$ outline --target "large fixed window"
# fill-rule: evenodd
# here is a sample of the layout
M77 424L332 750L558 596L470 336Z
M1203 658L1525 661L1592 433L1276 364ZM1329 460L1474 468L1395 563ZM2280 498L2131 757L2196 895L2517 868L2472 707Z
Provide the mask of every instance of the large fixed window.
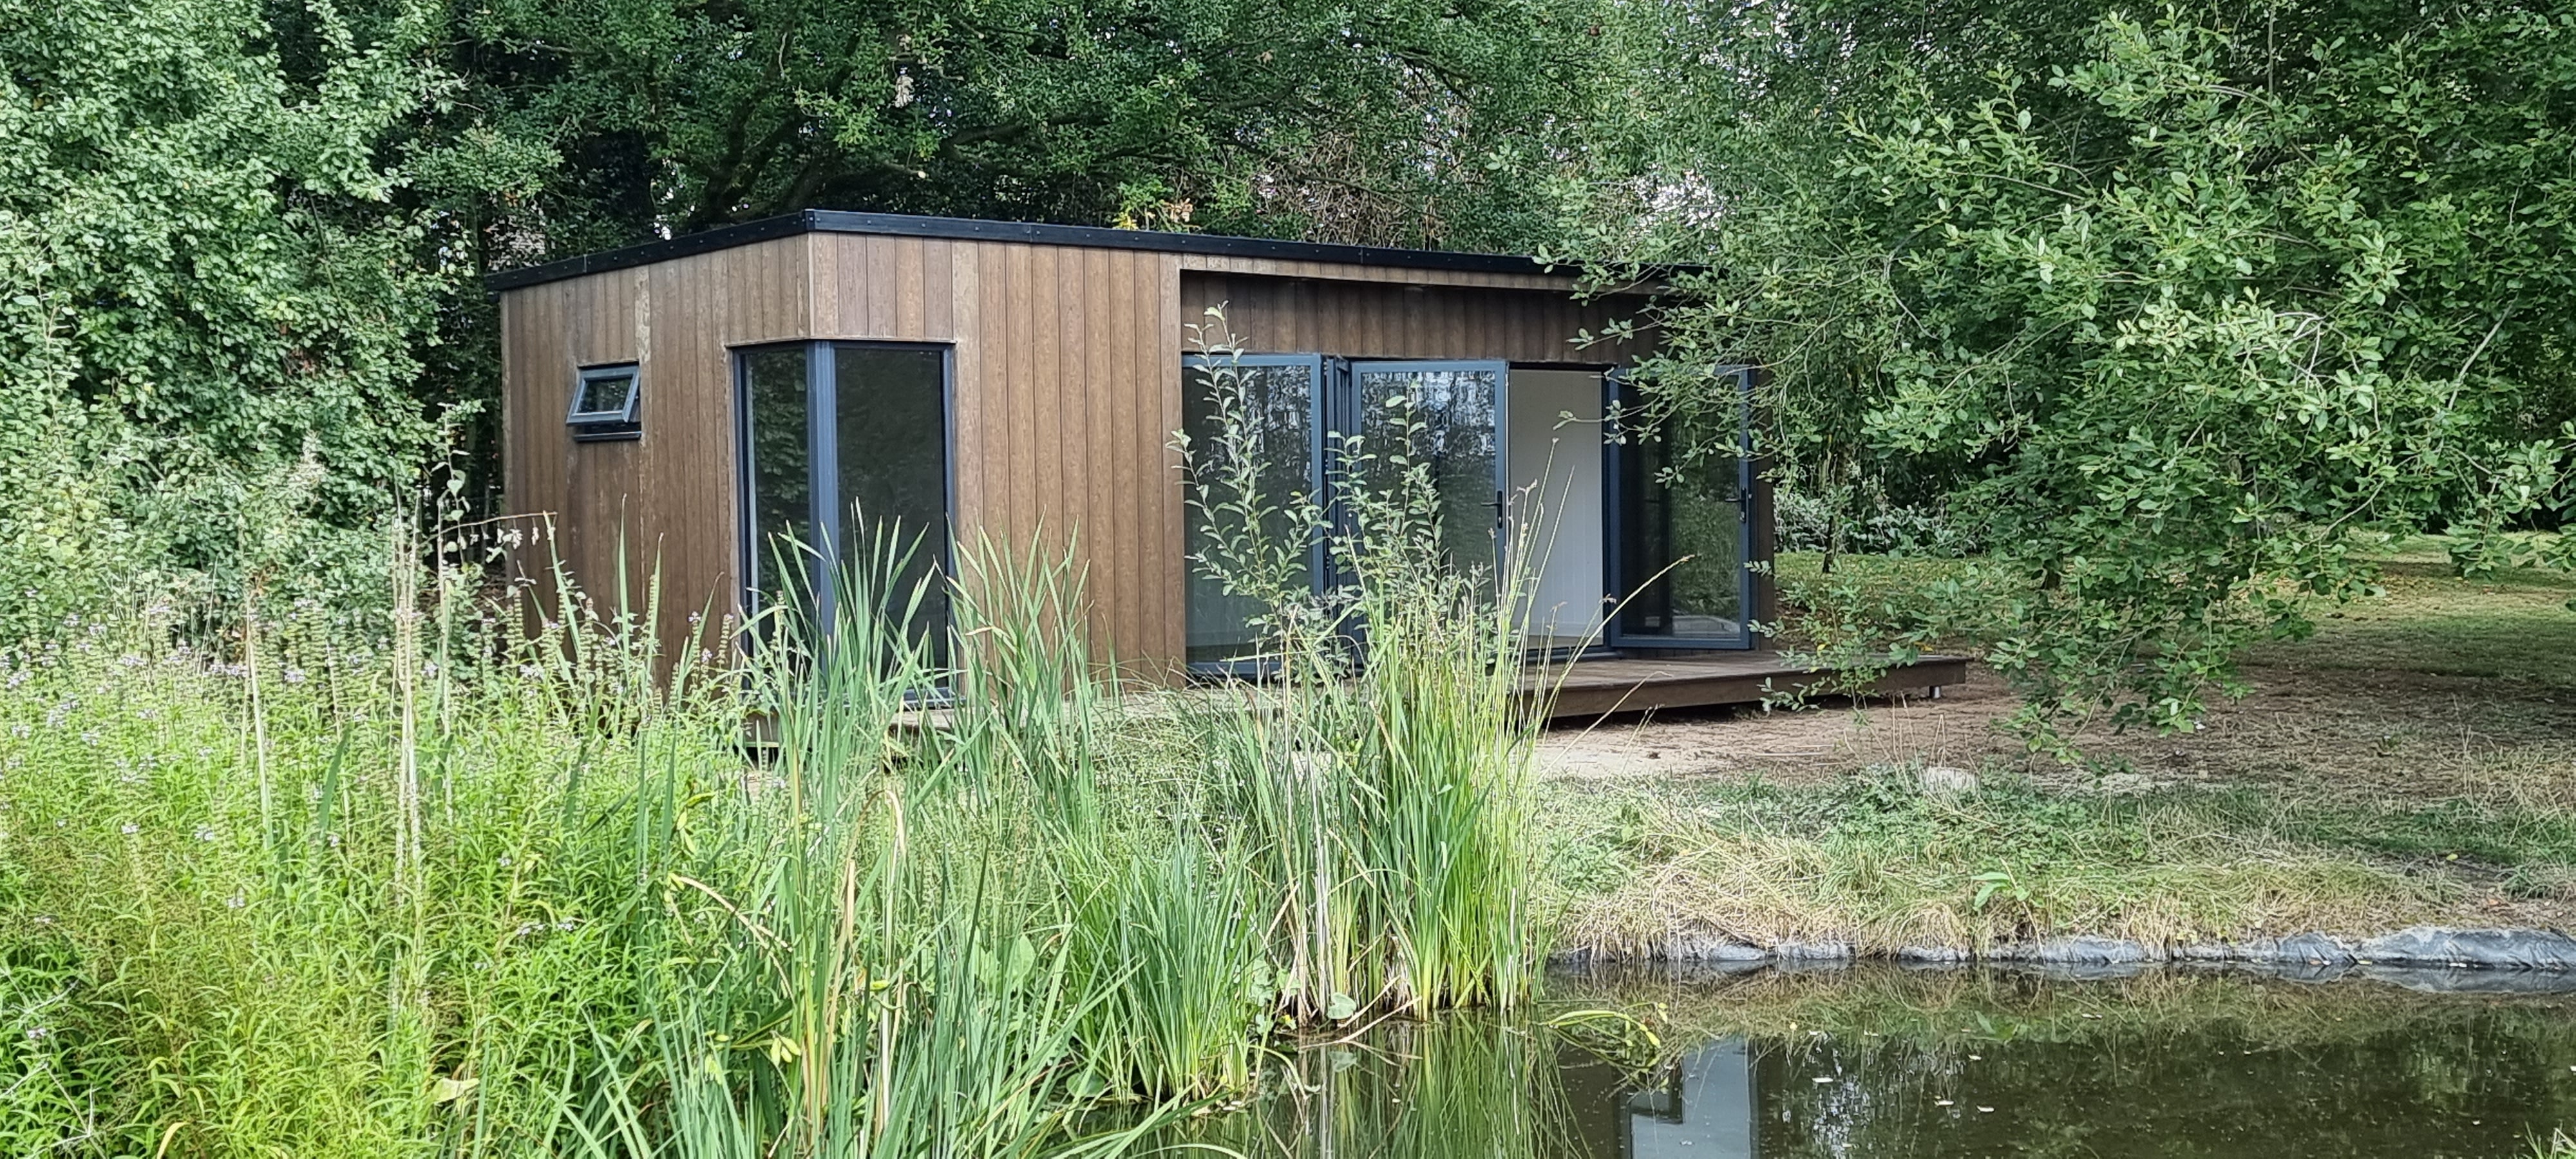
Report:
M751 608L772 607L793 589L812 592L820 616L834 615L841 593L833 577L884 542L909 553L890 598L900 607L918 584L927 586L913 630L944 657L950 621L945 578L952 566L950 433L951 355L946 346L895 343L813 342L745 350L737 359L745 538L743 565Z

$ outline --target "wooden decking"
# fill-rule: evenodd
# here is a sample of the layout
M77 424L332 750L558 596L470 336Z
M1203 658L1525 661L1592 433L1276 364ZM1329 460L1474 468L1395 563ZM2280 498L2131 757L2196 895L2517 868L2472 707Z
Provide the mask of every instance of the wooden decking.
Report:
M1559 718L1677 707L1758 702L1769 694L1799 689L1825 677L1791 655L1764 651L1735 653L1696 653L1665 658L1584 660L1543 668L1533 666L1523 678L1523 695L1538 696L1551 687L1556 690L1552 716ZM1936 695L1941 686L1964 682L1966 659L1934 654L1900 666L1867 686L1873 694Z

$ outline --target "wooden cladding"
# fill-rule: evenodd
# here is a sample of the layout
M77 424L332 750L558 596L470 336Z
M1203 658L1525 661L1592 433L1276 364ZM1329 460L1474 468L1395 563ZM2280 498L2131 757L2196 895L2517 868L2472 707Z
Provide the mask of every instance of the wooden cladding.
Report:
M1208 308L1223 306L1225 326L1239 347L1251 352L1315 352L1356 358L1499 359L1527 363L1613 365L1633 361L1640 351L1612 341L1578 345L1578 334L1600 335L1612 322L1635 317L1644 300L1624 297L1583 302L1563 291L1399 283L1382 280L1279 279L1192 272L1182 274L1181 293L1186 320L1201 323Z
M954 346L953 480L962 549L985 535L1001 546L1073 550L1085 573L1095 644L1148 674L1176 670L1184 645L1183 505L1171 435L1181 424L1180 367L1192 324L1218 301L1247 350L1308 350L1351 357L1490 358L1549 363L1613 363L1633 358L1634 350L1574 347L1572 337L1634 311L1635 299L1576 302L1567 279L1530 274L1435 271L1002 241L813 232L506 290L502 296L505 486L514 513L548 517L557 539L534 546L520 566L541 576L553 551L596 601L640 606L648 578L660 578L664 639L676 647L711 646L686 630L688 615L733 613L740 588L741 519L733 358L739 349L787 340L830 339L947 343ZM563 422L578 366L631 361L641 368L641 438L577 444Z

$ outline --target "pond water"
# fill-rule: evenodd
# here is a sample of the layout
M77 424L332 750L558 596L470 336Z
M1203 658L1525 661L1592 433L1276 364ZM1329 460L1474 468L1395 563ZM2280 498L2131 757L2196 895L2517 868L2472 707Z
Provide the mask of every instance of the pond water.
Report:
M1543 1156L1633 1159L1841 1156L2478 1156L2528 1156L2557 1129L2576 1133L2576 995L2446 993L2459 979L2299 981L2239 973L2166 970L2105 979L1994 971L1857 968L1831 971L1554 977L1537 1016L1506 1021L1479 1015L1380 1025L1348 1039L1294 1049L1250 1109L1204 1118L1168 1141L1209 1144L1245 1155L1344 1159Z

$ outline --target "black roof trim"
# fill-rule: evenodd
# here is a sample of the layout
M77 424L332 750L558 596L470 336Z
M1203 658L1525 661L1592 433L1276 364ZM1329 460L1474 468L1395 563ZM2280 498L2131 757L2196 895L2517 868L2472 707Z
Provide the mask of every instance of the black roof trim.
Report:
M1456 251L1419 250L1092 227L828 210L806 210L703 232L491 274L484 280L488 290L501 291L642 265L810 232L825 232L1013 242L1323 262L1431 270L1524 274L1572 271L1524 256Z

